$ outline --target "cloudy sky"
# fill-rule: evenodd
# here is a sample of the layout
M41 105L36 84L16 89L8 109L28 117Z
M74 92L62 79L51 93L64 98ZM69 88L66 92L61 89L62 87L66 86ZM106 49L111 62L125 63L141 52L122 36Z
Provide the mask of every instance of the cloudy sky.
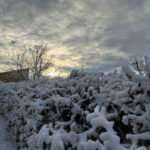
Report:
M89 71L108 71L125 63L130 59L134 57L150 54L150 0L0 0L0 59L2 63L3 54L10 50L13 50L17 47L25 45L30 45L35 42L48 43L51 49L51 54L55 55L55 63L56 67L59 71L64 72L74 68L85 68Z

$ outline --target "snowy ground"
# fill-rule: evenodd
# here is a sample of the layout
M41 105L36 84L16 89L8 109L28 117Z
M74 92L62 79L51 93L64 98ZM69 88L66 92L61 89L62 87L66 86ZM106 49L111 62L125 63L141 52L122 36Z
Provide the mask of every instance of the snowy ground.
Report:
M7 131L6 121L1 115L0 118L0 150L16 150L15 145L13 142L13 140L12 140L10 135Z

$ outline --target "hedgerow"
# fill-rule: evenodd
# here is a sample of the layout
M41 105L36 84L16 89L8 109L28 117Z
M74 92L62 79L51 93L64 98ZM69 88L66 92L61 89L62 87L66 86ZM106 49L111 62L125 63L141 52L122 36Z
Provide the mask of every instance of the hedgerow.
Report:
M131 61L134 68L127 66L123 66L120 72L115 71L107 74L101 73L88 73L81 71L73 70L68 78L45 79L29 81L18 83L0 83L0 103L1 113L7 118L9 127L16 139L18 150L22 149L35 150L146 150L150 145L150 65L148 57L144 57L143 59Z

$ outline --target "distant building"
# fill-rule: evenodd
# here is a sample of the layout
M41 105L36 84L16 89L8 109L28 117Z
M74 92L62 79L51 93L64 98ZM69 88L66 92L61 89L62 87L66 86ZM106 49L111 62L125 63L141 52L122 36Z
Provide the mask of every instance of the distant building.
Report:
M0 81L7 82L5 83L12 82L18 82L26 80L29 80L29 68L25 69L19 70L15 70L7 72L0 73Z

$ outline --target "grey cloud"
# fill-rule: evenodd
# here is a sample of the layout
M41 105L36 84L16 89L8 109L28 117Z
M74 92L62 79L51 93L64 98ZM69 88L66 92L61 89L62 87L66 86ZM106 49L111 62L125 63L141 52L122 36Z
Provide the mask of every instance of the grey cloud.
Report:
M95 70L102 67L103 68L105 66L107 66L107 68L110 66L117 66L123 63L125 63L126 60L120 57L110 56L112 55L102 56L101 54L95 53L92 53L85 55L80 59L80 63L87 68L87 67L91 69L96 69ZM119 64L117 63L120 62ZM93 67L94 65L94 68Z
M147 54L150 50L150 40L148 39L147 38L147 32L145 29L144 31L140 31L134 32L130 31L130 33L128 33L128 35L127 39L122 39L118 37L117 39L113 39L113 38L108 40L103 43L103 46L105 46L109 48L116 47L118 47L119 46L123 51L128 52L131 56L142 55L140 56Z
M103 68L102 70L107 70L114 67L126 62L128 59L121 55L127 54L130 60L131 57L143 55L149 53L150 49L150 17L149 4L148 0L78 0L74 1L66 0L0 0L0 34L3 35L3 40L0 39L1 47L2 45L9 46L9 42L14 40L20 43L25 41L38 40L54 43L54 48L57 48L58 45L66 48L69 52L69 54L63 55L59 55L58 58L63 60L76 61L80 64L85 66L92 70ZM110 53L105 54L106 49ZM116 52L122 52L119 56ZM81 56L77 59L74 59L78 56ZM114 49L118 49L118 51L114 51ZM66 70L64 65L63 69Z
M51 5L55 6L53 5L59 2L58 0L20 0L22 1L18 0L10 0L4 1L6 0L1 0L1 2L0 2L3 7L4 14L5 13L7 13L12 12L12 13L16 11L20 11L20 13L28 11L30 9L37 10L37 13L41 11L43 11L48 9L52 6Z

